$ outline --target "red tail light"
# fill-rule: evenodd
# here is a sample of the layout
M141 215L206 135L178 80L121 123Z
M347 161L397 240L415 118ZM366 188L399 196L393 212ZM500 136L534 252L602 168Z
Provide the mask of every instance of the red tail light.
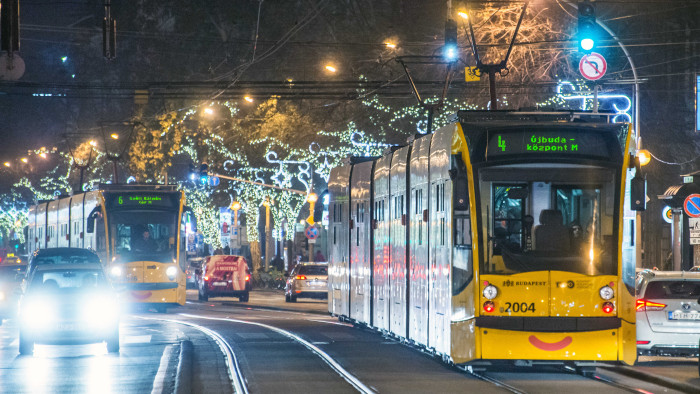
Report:
M494 311L495 309L495 304L491 301L487 301L483 304L483 308L485 312L490 313Z
M203 277L204 281L209 281L210 278L207 276L205 276Z
M610 302L605 302L602 307L603 312L608 313L608 314L613 312L615 308L614 309L614 304Z
M248 275L245 276L245 281L249 281L250 280L250 276Z
M307 279L305 275L297 275L296 278L298 280L305 280Z
M647 340L647 341L642 340L638 340L635 342L639 345L645 345L650 343L651 342Z
M639 311L658 311L663 310L666 306L666 304L658 303L650 301L643 299L637 299L636 302L636 310Z

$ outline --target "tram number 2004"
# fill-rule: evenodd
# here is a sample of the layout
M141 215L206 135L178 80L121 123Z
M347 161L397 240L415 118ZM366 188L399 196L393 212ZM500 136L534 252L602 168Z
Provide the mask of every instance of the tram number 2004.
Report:
M534 313L535 311L535 304L533 303L527 304L529 303L516 303L506 302L504 311L505 313L516 312L514 313L523 312L530 312Z

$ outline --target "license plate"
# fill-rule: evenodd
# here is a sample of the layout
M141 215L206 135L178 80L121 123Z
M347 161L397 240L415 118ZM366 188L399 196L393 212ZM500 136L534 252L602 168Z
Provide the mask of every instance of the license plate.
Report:
M673 311L669 311L668 314L668 319L671 320L700 320L700 312L696 311L688 312Z
M57 324L56 329L59 331L74 331L76 328L75 324L61 323L59 324Z
M227 282L213 282L213 285L216 286L226 286L227 284Z

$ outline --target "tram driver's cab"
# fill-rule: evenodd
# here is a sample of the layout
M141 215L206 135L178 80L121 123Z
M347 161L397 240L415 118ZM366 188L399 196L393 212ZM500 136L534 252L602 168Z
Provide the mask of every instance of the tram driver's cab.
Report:
M544 171L533 168L521 169L506 172L501 169L494 171L484 170L481 183L482 205L485 197L492 203L486 214L488 225L487 249L488 254L484 270L489 273L510 273L545 270L557 270L572 271L590 275L607 273L614 269L613 258L613 233L615 206L615 194L612 171L600 168L577 171L570 169L567 180L557 175L559 171ZM496 174L509 174L503 178L523 177L523 182L500 182L496 179L486 183L484 179L496 178Z

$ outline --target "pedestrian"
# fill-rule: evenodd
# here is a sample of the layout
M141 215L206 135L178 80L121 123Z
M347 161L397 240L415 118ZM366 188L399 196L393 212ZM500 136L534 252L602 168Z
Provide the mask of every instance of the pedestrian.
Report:
M315 255L314 257L314 261L317 262L324 262L327 260L321 251L322 250L318 250Z

